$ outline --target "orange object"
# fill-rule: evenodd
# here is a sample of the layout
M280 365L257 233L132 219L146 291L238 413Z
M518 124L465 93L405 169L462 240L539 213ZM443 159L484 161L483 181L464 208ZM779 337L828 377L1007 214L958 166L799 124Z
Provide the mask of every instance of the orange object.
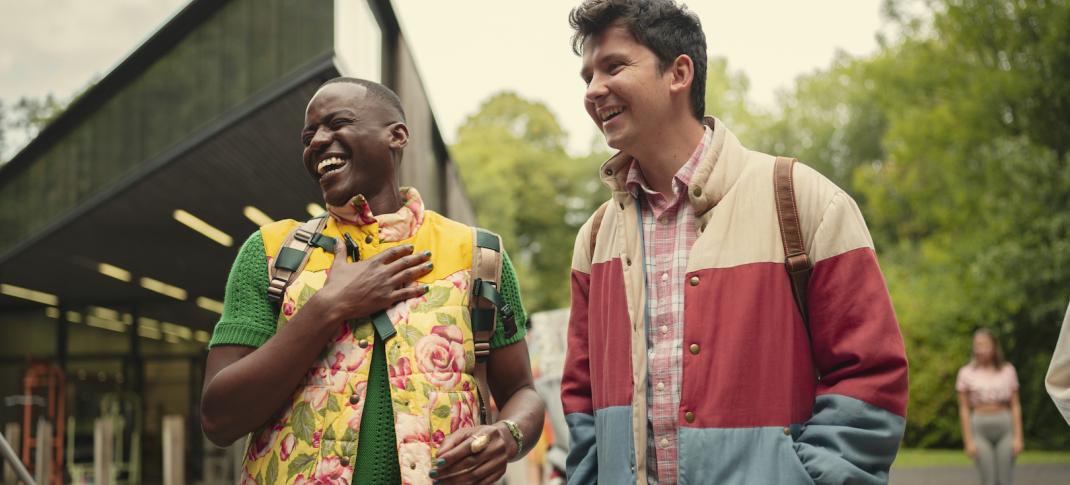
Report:
M32 434L35 430L33 425L32 398L36 391L43 391L47 396L47 406L44 416L53 423L53 448L51 468L52 472L50 477L46 478L46 483L61 485L63 481L64 469L63 464L65 413L65 376L62 370L54 364L43 362L31 363L23 379L25 400L23 406L22 448L22 460L32 474L35 463L31 461L33 450L37 445L39 437Z

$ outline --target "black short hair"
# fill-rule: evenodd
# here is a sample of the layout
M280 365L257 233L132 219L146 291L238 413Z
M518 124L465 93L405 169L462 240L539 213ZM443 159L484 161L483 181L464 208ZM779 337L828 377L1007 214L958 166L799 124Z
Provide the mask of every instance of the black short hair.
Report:
M348 77L337 77L324 82L320 87L320 89L330 84L341 83L347 83L356 84L365 87L369 96L383 104L397 113L401 122L405 122L405 115L400 98L393 90L377 82L358 78Z
M577 55L581 55L583 43L591 36L599 34L619 21L626 27L637 41L653 51L659 60L659 68L663 74L676 57L682 54L690 56L694 66L694 77L690 91L690 97L693 115L701 121L705 113L705 94L707 71L707 48L705 36L698 16L684 5L679 5L673 0L585 0L581 5L570 12L569 22L574 32L572 39L572 48Z

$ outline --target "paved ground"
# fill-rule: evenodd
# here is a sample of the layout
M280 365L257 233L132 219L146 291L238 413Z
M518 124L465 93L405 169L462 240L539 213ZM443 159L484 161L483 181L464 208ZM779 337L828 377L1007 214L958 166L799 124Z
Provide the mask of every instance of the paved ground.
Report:
M978 474L974 468L954 467L935 467L931 468L892 469L890 485L971 485L980 483ZM1047 465L1018 465L1015 470L1014 485L1070 485L1070 464L1049 464Z

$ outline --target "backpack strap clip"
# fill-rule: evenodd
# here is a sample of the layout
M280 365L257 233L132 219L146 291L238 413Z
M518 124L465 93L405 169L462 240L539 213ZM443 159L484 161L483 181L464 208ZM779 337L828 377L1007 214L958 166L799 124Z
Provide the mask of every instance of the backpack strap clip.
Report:
M274 264L269 266L269 282L267 293L269 301L276 306L280 305L284 298L286 289L303 269L307 262L313 247L319 247L332 252L334 248L334 242L332 238L323 236L321 232L326 225L327 217L323 215L302 223L290 233L284 241L274 259Z

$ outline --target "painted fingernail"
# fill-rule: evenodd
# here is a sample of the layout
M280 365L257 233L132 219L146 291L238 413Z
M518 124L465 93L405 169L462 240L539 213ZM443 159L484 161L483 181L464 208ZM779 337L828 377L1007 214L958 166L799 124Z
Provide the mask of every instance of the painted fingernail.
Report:
M429 473L429 477L431 478L435 478L438 476L438 472L435 470L431 470Z
M443 459L439 459L435 462L435 466L438 467L443 465L447 462Z
M427 262L426 265L427 269L432 269L433 267L433 262Z
M426 257L430 257L432 253L431 252L430 250L425 250L423 253L424 256Z
M429 285L423 285L423 292L425 293L429 292L430 288Z

